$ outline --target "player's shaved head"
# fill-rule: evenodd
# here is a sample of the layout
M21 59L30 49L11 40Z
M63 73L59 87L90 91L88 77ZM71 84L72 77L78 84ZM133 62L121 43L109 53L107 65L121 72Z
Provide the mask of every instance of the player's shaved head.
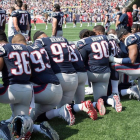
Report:
M107 34L109 35L110 34L115 34L113 35L117 34L115 30L114 29L110 29Z
M12 40L12 43L15 44L22 44L26 45L26 40L24 36L20 34L18 34L14 36Z
M105 28L101 25L96 25L98 26L94 26L93 31L94 31L96 35L104 35L105 33Z

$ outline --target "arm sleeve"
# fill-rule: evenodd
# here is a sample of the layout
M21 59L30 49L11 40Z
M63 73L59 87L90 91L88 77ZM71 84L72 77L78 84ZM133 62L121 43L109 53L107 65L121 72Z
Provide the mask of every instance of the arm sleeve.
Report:
M123 21L125 17L124 15L121 15L120 20L119 18L120 23L123 22Z
M13 11L11 15L13 17L17 17L18 16L18 12L14 11Z
M80 48L79 51L83 59L84 63L87 61L88 55L84 45L83 47Z

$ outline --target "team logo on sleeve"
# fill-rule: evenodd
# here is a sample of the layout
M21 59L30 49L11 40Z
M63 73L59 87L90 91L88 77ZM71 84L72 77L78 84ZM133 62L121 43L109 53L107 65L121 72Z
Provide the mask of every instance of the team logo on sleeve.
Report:
M2 54L2 52L5 53L5 49L2 47L6 44L0 44L0 54Z

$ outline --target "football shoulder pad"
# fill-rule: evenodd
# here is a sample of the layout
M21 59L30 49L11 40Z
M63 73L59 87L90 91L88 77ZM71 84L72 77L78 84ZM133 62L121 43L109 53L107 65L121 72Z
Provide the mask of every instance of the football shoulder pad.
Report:
M58 17L59 13L57 12L53 12L52 17Z
M12 12L11 16L13 17L17 17L19 13L18 10L16 10Z
M124 43L126 47L129 47L130 45L137 44L137 37L135 35L131 35L126 38Z
M82 47L86 45L86 43L84 39L82 39L78 41L76 46L77 46L78 49L84 48Z
M109 34L107 37L108 40L111 41L109 40L114 40L117 44L121 42L120 41L117 36L113 34Z
M6 52L4 46L5 45L7 44L0 44L0 56L2 57Z
M36 39L35 42L35 44L41 44L43 47L45 45L43 41L43 39Z

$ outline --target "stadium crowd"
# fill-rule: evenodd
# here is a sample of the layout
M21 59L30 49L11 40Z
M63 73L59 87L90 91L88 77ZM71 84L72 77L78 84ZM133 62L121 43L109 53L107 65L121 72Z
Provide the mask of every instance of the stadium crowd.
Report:
M60 3L61 7L63 7L62 11L72 11L72 12L80 14L81 13L103 13L104 8L105 9L109 9L110 13L111 13L115 11L115 7L119 7L122 8L125 4L126 3L127 3L131 0L95 0L83 0L79 1L73 0L56 0L52 1L48 0L35 0L29 1L31 0L26 0L22 2L29 4L28 5L28 10L32 15L35 11L36 15L39 14L46 13L48 11L52 11L53 7L53 3ZM1 0L1 4L0 4L3 8L3 9L7 10L12 6L14 6L14 0ZM75 6L78 6L78 8L75 8ZM68 7L70 8L67 8Z

